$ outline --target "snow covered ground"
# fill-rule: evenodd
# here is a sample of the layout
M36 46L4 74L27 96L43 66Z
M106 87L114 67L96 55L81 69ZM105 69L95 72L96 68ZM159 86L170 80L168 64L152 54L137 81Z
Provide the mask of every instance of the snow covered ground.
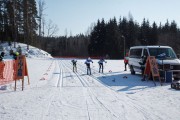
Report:
M34 57L28 57L27 62L30 80L30 85L28 85L27 79L25 76L25 86L24 91L21 91L21 83L19 80L17 90L14 92L14 82L6 85L0 86L0 88L6 87L6 89L0 89L0 119L3 120L180 120L180 95L179 91L170 88L170 83L164 83L162 87L157 81L155 87L152 81L147 81L141 82L141 74L131 75L129 70L124 72L124 65L123 60L107 60L107 63L105 64L104 73L98 73L98 60L93 60L94 63L91 65L92 71L92 75L86 75L85 59L78 59L77 65L78 71L73 73L71 59L61 59L46 57L38 57L35 54ZM30 49L34 52L36 50ZM128 78L124 78L125 75Z

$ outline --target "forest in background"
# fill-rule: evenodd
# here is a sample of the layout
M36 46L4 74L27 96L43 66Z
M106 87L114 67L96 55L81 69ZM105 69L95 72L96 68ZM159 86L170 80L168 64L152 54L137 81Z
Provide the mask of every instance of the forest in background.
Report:
M180 31L175 21L169 22L168 19L164 26L160 24L158 26L154 21L152 25L144 18L141 24L137 23L132 19L127 20L124 16L121 20L121 17L118 22L115 18L111 19L105 23L104 19L100 20L97 20L97 23L92 26L91 27L90 34L88 35L84 35L82 34L74 36L66 37L67 36L48 38L44 38L43 43L44 48L42 48L52 53L52 55L57 56L81 56L79 57L88 56L95 56L95 57L108 55L111 59L120 58L122 59L125 53L124 52L128 52L129 48L133 46L142 45L161 45L170 46L174 49L176 53L180 53L180 47L179 49L180 41ZM50 46L54 46L53 48Z
M163 25L160 23L153 22L151 25L147 18L142 19L142 23L139 23L133 19L133 17L128 18L124 17L116 18L112 18L105 22L103 18L95 23L87 30L89 34L79 34L75 36L53 36L53 33L58 29L50 23L46 23L48 31L48 35L44 35L45 18L43 16L43 7L44 3L40 1L37 5L36 0L0 0L0 42L9 42L9 45L12 45L12 47L16 47L16 44L10 44L13 42L20 42L37 47L46 51L50 53L54 56L74 56L81 57L94 56L96 57L108 55L111 59L122 59L124 55L128 50L131 46L142 45L166 45L170 46L174 49L176 53L180 53L180 47L179 49L180 41L180 31L176 22L167 20L165 24ZM37 6L39 6L39 10L37 10Z

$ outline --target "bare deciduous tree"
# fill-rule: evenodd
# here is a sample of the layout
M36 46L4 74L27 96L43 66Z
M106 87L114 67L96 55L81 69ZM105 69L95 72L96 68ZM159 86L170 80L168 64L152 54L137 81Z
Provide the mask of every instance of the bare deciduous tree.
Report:
M55 24L53 24L52 20L49 20L48 24L47 25L47 37L53 37L58 31L59 30L57 25Z

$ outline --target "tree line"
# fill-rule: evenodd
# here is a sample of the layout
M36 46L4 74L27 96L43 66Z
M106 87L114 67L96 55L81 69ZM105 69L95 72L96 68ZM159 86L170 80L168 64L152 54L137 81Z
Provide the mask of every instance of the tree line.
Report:
M117 21L115 17L114 18L109 20L105 22L104 19L100 20L97 20L97 23L96 23L92 26L90 31L88 35L82 35L84 34L69 37L65 36L53 38L45 38L44 42L42 46L45 46L42 48L51 53L55 56L93 56L97 57L109 55L108 56L113 59L118 58L123 58L124 54L128 52L128 51L131 46L144 45L166 45L170 46L174 49L176 53L180 53L180 48L178 47L180 44L180 31L175 21L169 22L168 19L164 25L163 26L160 22L158 26L156 22L152 22L152 26L149 21L144 18L141 24L138 23L132 19L133 18L128 19L124 17L119 19L119 21Z
M180 47L179 49L180 41L180 31L175 21L170 22L167 20L165 24L164 24L153 22L151 25L148 19L143 19L142 23L138 23L136 20L135 22L131 16L128 20L126 17L120 17L118 21L115 17L107 21L103 19L98 19L96 23L89 27L92 29L88 29L88 34L79 34L75 36L71 36L67 37L67 35L56 37L52 35L58 30L57 26L53 25L51 21L49 22L47 30L48 35L44 36L44 24L45 24L43 16L44 5L44 1L39 0L39 10L37 13L37 5L35 0L0 0L0 42L8 41L11 45L11 42L19 42L35 46L46 51L50 53L54 56L78 56L82 57L89 56L103 56L107 55L111 58L123 58L124 54L128 51L131 46L140 45L167 45L172 47L176 52L176 53L180 53Z
M118 23L115 17L107 22L104 21L104 19L100 20L98 20L96 25L94 27L90 35L90 43L88 47L89 54L93 56L104 56L107 54L112 58L123 58L124 54L128 51L131 46L144 45L167 45L172 47L175 51L180 53L180 50L178 46L180 45L180 31L175 21L170 22L167 20L165 24L166 25L159 24L158 26L156 22L155 23L154 21L152 25L150 25L149 21L144 18L141 24L138 23L131 18L129 20L124 17L119 19Z
M79 34L79 35L67 37L68 36L52 37L44 37L41 43L42 49L50 53L51 53L52 56L71 57L84 57L89 55L88 53L89 37L82 34Z

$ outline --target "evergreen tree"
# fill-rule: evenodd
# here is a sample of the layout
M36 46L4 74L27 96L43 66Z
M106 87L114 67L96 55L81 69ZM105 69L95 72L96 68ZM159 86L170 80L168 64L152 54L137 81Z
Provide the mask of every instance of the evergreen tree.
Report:
M97 23L97 24L94 28L90 36L91 44L89 46L89 51L91 55L100 56L102 56L104 53L104 49L106 49L104 46L105 36L106 32L104 19L102 19L101 23L99 19Z
M139 39L141 44L144 45L148 45L150 40L150 30L149 21L148 20L146 21L144 17L143 21L142 25L141 25L139 37L138 39Z
M122 59L126 53L126 49L128 49L127 45L128 47L129 45L129 37L130 39L129 34L129 30L128 32L129 29L128 22L126 18L124 17L123 17L122 21L120 17L118 28L119 26L119 30L121 41L122 41L120 49L122 49L120 50L124 52L122 52L123 54L121 56Z
M170 28L169 26L170 32L171 32L176 34L178 31L176 22L173 20L171 23Z
M126 42L126 48L129 50L130 47L135 45L136 43L138 31L138 25L135 23L134 22L132 18L129 20L128 27L128 31L127 36L128 34Z
M158 42L158 29L156 23L154 22L152 26L152 27L149 40L149 45L156 45Z
M122 22L120 18L119 24L119 28L120 34L124 36L126 39L128 36L128 22L126 18L124 16Z
M37 28L37 24L35 18L37 15L37 11L36 4L35 0L23 0L23 15L24 27L25 43L30 44L32 44L34 39L34 37L36 33Z
M122 48L123 46L122 42L123 44L123 42L121 38L121 36L119 32L119 30L116 19L115 17L114 19L110 20L107 25L106 28L106 38L105 47L107 48L105 52L106 53L112 58L120 58L122 57L124 52Z
M162 32L165 33L167 33L168 32L170 28L169 21L167 20L165 24L162 28Z

